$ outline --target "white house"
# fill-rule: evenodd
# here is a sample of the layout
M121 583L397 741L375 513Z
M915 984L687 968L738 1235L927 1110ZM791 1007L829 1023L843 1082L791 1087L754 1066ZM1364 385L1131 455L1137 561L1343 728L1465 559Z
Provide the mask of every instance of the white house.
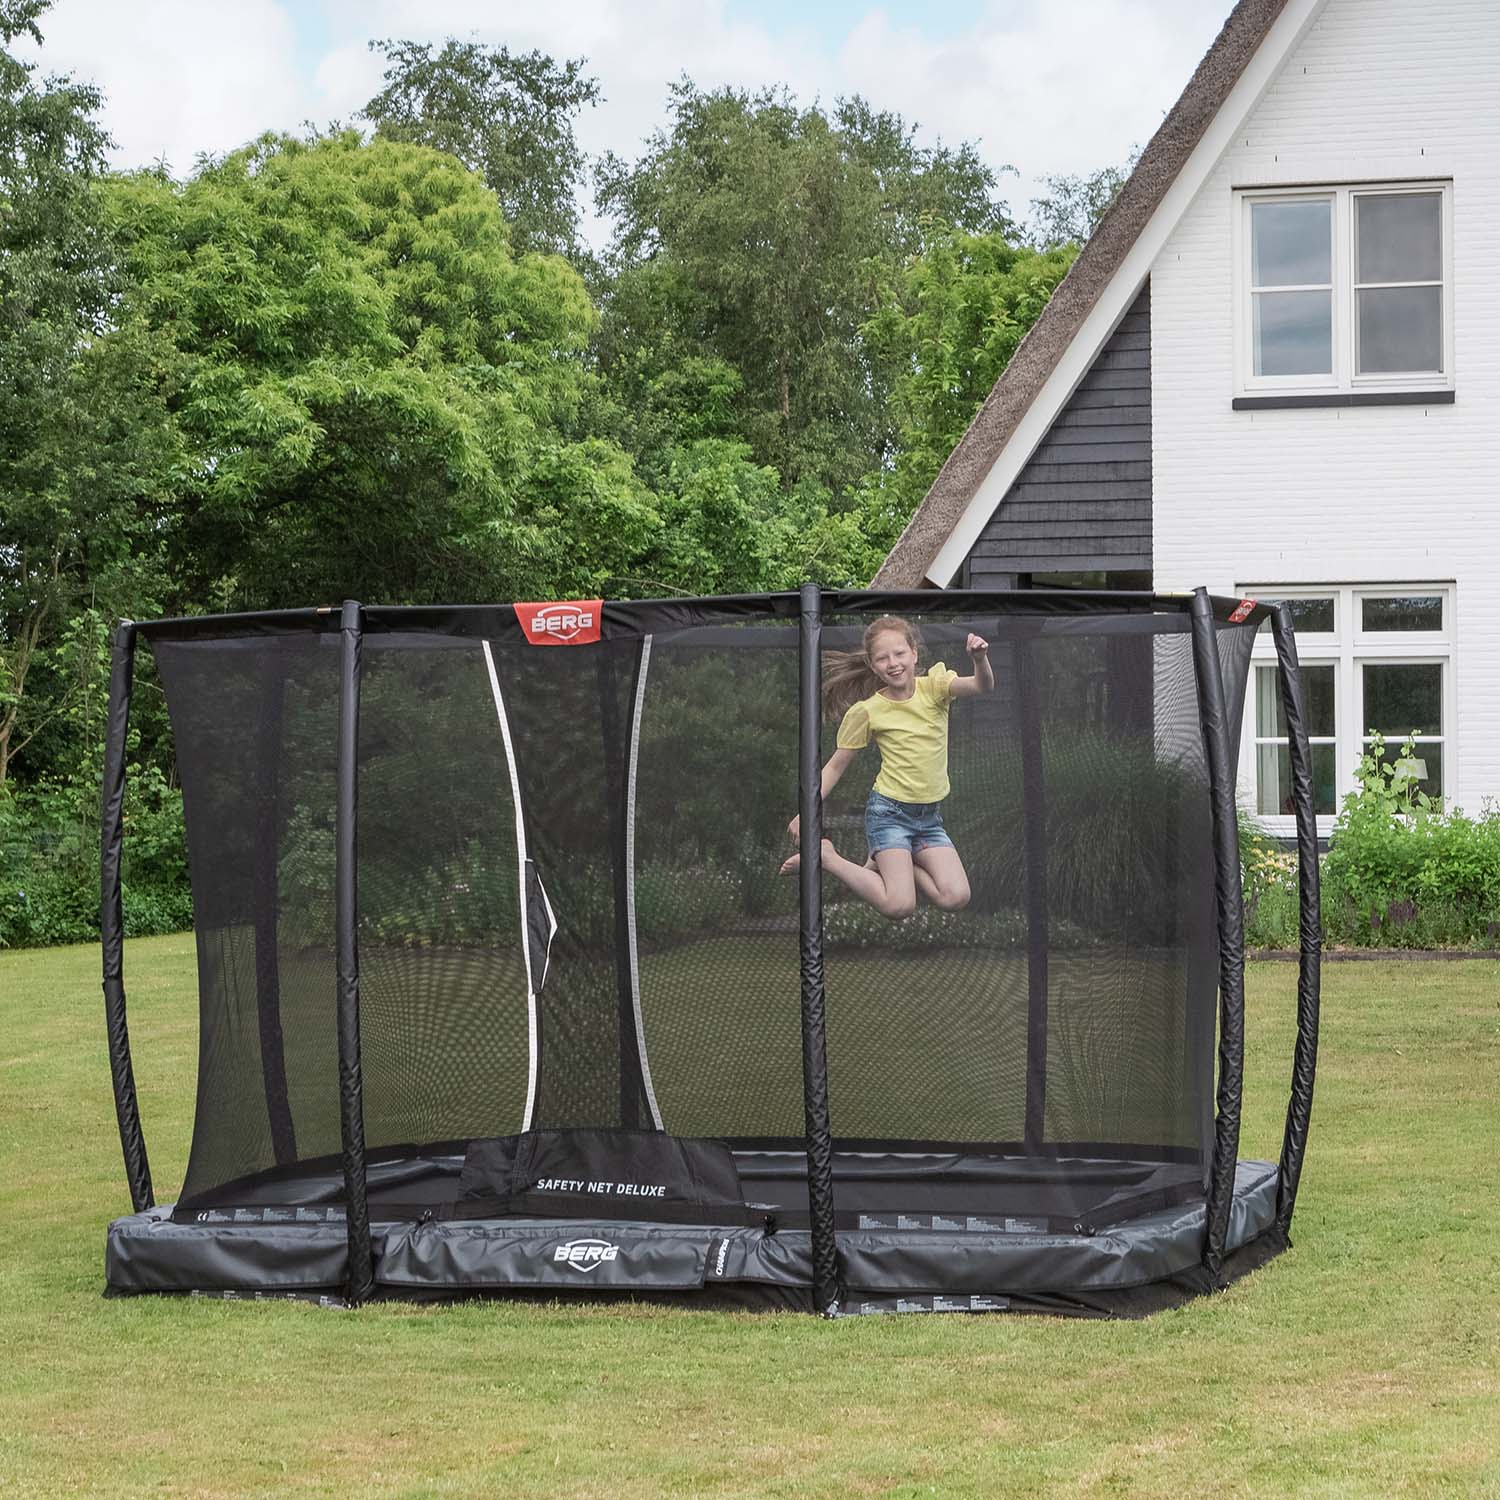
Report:
M1119 197L974 421L876 580L879 585L956 587L1096 580L1168 591L1204 584L1221 593L1294 600L1309 703L1320 828L1327 830L1372 729L1398 741L1415 729L1429 789L1472 811L1500 793L1500 24L1495 0L1241 0ZM1274 828L1285 829L1285 760L1276 733L1272 673L1253 673L1241 763L1241 798Z

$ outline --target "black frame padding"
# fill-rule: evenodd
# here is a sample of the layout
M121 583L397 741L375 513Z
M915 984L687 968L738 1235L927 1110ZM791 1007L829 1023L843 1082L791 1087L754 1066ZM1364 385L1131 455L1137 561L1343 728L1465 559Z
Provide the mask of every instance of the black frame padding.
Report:
M360 603L346 600L341 611L339 715L338 725L335 894L337 1022L341 1139L349 1253L348 1299L355 1306L369 1299L374 1287L373 1254L368 1210L362 1084L358 931L357 838L359 726L362 614Z
M809 1212L811 1218L815 1304L826 1317L836 1315L839 1302L837 1248L834 1219L833 1145L828 1088L822 895L821 696L822 692L821 593L815 585L805 585L800 596L799 810L802 860L799 869L799 928L804 1102L807 1144Z
M837 592L808 585L795 594L604 603L598 646L534 646L511 605L339 608L120 624L114 642L101 811L101 939L111 1074L132 1207L156 1213L126 1029L121 871L128 715L135 640L154 641L173 713L193 848L202 1017L194 1152L172 1224L335 1223L346 1242L342 1298L355 1306L387 1291L381 1259L393 1223L504 1221L653 1225L754 1230L765 1254L828 1317L884 1286L933 1296L934 1240L903 1262L900 1235L951 1235L956 1287L982 1244L1045 1233L1086 1241L1105 1280L1112 1235L1161 1220L1173 1291L1220 1289L1248 1260L1286 1245L1307 1145L1316 1066L1320 932L1309 732L1289 610L1208 595L1055 591ZM972 879L972 911L939 913L905 947L855 923L857 898L831 885L826 929L822 835L848 858L862 786L853 772L825 814L820 777L835 729L822 716L824 662L885 612L924 622L932 660L958 661L966 630L994 631L997 686L953 716L953 834ZM1298 1031L1281 1158L1246 1178L1238 1158L1245 1047L1244 929L1234 774L1254 631L1271 622L1292 771L1299 867ZM795 784L802 856L799 880L766 895ZM559 1262L547 1276L592 1275L586 1286L622 1285L623 1266ZM736 1163L757 1151L784 1154L758 1192ZM775 1249L777 1231L805 1235L805 1252Z
M1224 689L1214 613L1206 589L1199 589L1193 596L1191 615L1200 712L1209 770L1219 954L1220 1029L1214 1146L1208 1188L1204 1268L1216 1286L1221 1281L1239 1140L1244 1054L1244 971L1243 904L1229 710Z
M154 1200L150 1169L140 1120L129 1038L123 974L124 927L121 870L126 747L137 629L133 621L120 621L114 635L108 702L101 799L101 901L100 922L104 996L113 1093L131 1201L137 1214L153 1206Z
M1278 605L1270 621L1278 660L1282 705L1287 724L1293 800L1297 828L1299 912L1299 964L1297 1002L1297 1033L1291 1089L1278 1174L1277 1223L1283 1235L1289 1233L1307 1144L1315 1082L1319 1024L1321 931L1319 871L1310 743L1291 610L1284 602Z

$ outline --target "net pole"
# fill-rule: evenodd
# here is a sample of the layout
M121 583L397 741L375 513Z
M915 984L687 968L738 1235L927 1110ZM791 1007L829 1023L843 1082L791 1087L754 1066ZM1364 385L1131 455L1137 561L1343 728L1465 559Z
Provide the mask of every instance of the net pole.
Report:
M1289 1231L1307 1143L1314 1089L1319 1026L1321 933L1319 872L1310 744L1291 610L1284 602L1278 605L1270 621L1278 662L1283 710L1287 725L1292 797L1297 831L1299 912L1299 963L1296 1040L1291 1091L1278 1173L1277 1224L1284 1235Z
M121 871L126 773L125 758L137 631L134 622L122 619L115 629L111 664L101 798L101 898L100 915L102 979L112 1083L127 1180L134 1212L140 1213L152 1207L155 1201L140 1117L129 1041L123 973L124 930Z
M357 924L357 776L362 644L362 607L357 601L345 600L342 607L340 635L340 674L337 766L335 909L336 933L336 994L342 1167L345 1187L349 1270L347 1296L355 1306L369 1299L373 1289L373 1263L368 1210L362 1093Z
M1195 590L1190 607L1192 642L1201 723L1209 775L1219 956L1219 1038L1215 1128L1206 1204L1206 1233L1202 1265L1213 1283L1220 1286L1237 1163L1243 1071L1244 1031L1244 975L1243 910L1232 752L1229 742L1229 716L1211 601L1206 589Z
M800 865L800 964L805 1116L814 1300L817 1310L829 1318L838 1312L837 1251L834 1227L834 1195L831 1128L827 1079L821 854L822 824L821 763L821 595L817 585L805 584L800 593L799 771Z

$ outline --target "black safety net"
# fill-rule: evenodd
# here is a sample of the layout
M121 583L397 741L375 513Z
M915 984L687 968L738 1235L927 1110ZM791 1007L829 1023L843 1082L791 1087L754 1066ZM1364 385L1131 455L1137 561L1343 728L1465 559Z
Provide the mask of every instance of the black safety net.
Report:
M372 1213L463 1213L466 1184L482 1180L486 1211L586 1213L567 1160L572 1136L625 1161L644 1134L726 1144L747 1206L795 1217L808 1206L797 878L781 873L798 804L799 637L794 608L772 599L608 607L600 641L534 646L508 610L372 611L363 637L356 793L360 1083ZM866 802L881 761L875 743L860 751L826 802L824 831L836 853L823 873L829 1102L839 1223L942 1224L1009 1214L1101 1224L1203 1192L1212 1140L1218 962L1211 804L1188 612L1146 598L1085 609L1016 596L964 597L903 614L920 637L920 669L972 674L969 633L987 640L994 690L954 700L946 712L949 790L940 807L951 850L917 859L915 910L892 920L836 864L867 867ZM342 1188L334 917L339 630L325 617L270 630L145 627L169 697L187 813L199 954L201 1031L197 1112L182 1206L338 1202ZM1256 618L1229 624L1221 608L1217 636L1235 742ZM838 595L822 619L824 652L855 650L883 601ZM833 752L838 723L825 720L823 759ZM517 1164L547 1160L532 1182ZM951 900L956 866L968 897Z

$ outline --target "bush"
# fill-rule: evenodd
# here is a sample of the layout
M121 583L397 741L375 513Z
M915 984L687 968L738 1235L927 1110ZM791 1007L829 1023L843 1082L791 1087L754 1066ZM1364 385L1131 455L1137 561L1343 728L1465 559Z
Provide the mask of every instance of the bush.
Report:
M99 836L97 787L46 781L34 788L7 788L0 796L0 947L27 947L86 941L99 937ZM179 931L192 926L193 916L188 882L181 793L169 785L157 768L132 766L129 773L122 872L122 903L127 937Z
M1384 742L1376 735L1355 774L1359 787L1344 800L1325 866L1342 908L1337 919L1352 941L1399 947L1494 946L1500 934L1500 812L1488 805L1478 819L1444 807L1419 789L1412 740L1405 742L1394 761L1386 761Z
M1344 799L1321 870L1321 915L1325 941L1331 944L1419 949L1500 946L1500 809L1487 805L1478 819L1447 809L1419 789L1412 741L1405 742L1395 760L1386 760L1384 742L1377 735L1356 771L1357 789ZM1247 942L1252 946L1296 947L1298 908L1295 853L1284 851L1245 819L1240 830L1245 896Z

